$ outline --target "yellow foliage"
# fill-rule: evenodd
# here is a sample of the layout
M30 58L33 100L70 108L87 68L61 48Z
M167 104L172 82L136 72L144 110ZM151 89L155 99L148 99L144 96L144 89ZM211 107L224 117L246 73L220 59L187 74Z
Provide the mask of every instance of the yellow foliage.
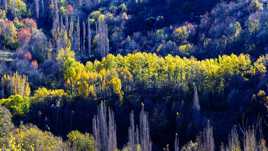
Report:
M266 92L264 90L260 90L257 95L257 96L262 97L266 97Z
M22 144L16 142L16 140L14 136L10 136L8 140L8 142L6 145L5 143L2 149L4 151L24 151L22 148Z
M184 58L177 56L173 56L169 55L165 57L160 57L155 54L147 53L134 53L126 56L116 55L118 56L109 55L102 60L102 61L88 62L84 65L78 62L74 59L70 59L65 62L65 69L64 73L67 87L71 89L74 95L91 96L98 97L110 95L110 88L112 88L113 93L121 97L122 97L125 91L133 89L137 83L141 83L146 87L161 87L167 84L178 84L183 89L187 90L193 81L198 83L198 89L201 91L205 90L209 92L222 91L224 90L224 86L228 80L234 76L240 76L246 80L250 76L260 73L261 74L266 72L266 69L263 63L259 62L253 63L248 55L242 54L238 56L233 54L228 56L226 54L215 59L206 59L200 61L194 58Z
M9 137L7 138L8 142L7 145L3 146L8 150L13 151L33 151L42 148L42 150L49 150L47 151L54 150L64 150L64 145L61 140L61 139L58 138L53 136L51 133L42 131L37 128L33 127L28 128L24 127L19 128L15 129L15 131L11 133Z
M29 96L31 92L30 87L27 76L23 75L19 75L17 72L12 75L7 75L7 74L3 76L1 80L3 85L3 86L7 88L7 90L5 90L8 95L14 95Z
M8 8L14 10L16 14L20 14L19 15L23 14L27 12L27 6L23 0L14 0L16 1L12 0L8 0Z
M191 24L186 24L184 25L179 27L175 29L174 33L176 37L180 39L181 40L186 39L188 38L190 34L192 29L193 29L193 25Z
M178 50L184 53L187 53L188 52L192 49L192 45L190 44L184 44L180 45L178 49L180 49Z
M51 90L44 87L40 88L39 88L34 92L34 96L32 97L36 98L40 98L51 97L56 97L54 96L59 97L65 96L67 95L64 91L63 89L55 89Z
M110 82L112 86L114 93L118 95L118 96L122 96L122 91L121 90L122 86L121 81L119 78L115 77L113 77Z

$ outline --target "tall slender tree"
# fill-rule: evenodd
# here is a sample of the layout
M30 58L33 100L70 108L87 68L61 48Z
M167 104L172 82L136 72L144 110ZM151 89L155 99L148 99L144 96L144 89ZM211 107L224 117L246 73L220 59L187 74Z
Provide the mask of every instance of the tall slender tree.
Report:
M103 101L98 108L98 112L96 116L94 117L93 122L93 132L95 140L95 145L96 151L115 151L117 148L116 128L116 125L113 112L112 112L109 108L107 113L107 108Z
M39 0L34 0L35 10L36 18L39 18L40 8L39 4Z
M148 112L147 114L144 110L144 104L142 104L142 109L140 113L140 140L141 150L144 151L151 151L152 149L152 145L150 137L150 131L148 117Z
M241 151L241 147L239 139L239 136L236 129L234 127L231 132L231 135L229 136L227 149L225 150L232 151Z
M139 134L138 127L135 126L135 123L134 114L135 113L131 112L130 117L130 125L128 131L128 147L129 151L136 151L138 150L139 140Z
M45 12L45 5L44 0L41 0L40 4L41 2L41 15L44 16Z
M256 133L254 129L248 129L250 130L246 130L244 136L244 142L243 147L245 151L253 151L257 150L257 146Z
M215 151L215 145L213 131L212 125L211 127L209 120L207 124L207 125L203 132L202 131L202 135L200 139L199 148L198 150L203 151Z
M97 53L98 53L102 56L100 57L105 57L109 52L109 44L108 29L108 25L106 24L105 17L104 15L100 15L98 19L98 22L96 28L97 26L96 32L97 30Z
M74 37L73 41L74 45L74 50L78 51L79 53L81 45L80 43L81 41L80 37L81 39L80 35L81 37L80 32L81 32L80 27L80 21L78 16L76 22L76 23L75 27L76 25L76 31L74 33Z
M7 11L8 7L8 1L7 0L3 0L3 3L5 11Z
M86 36L87 38L86 31L86 24L84 21L82 24L83 28L83 32L82 30L83 34L82 37L83 35L82 42L82 50L84 54L88 54L86 52Z
M174 151L180 151L179 146L179 137L177 133L176 132L175 138L174 147Z
M87 25L87 47L88 49L87 54L90 55L91 55L91 43L92 37L91 28L91 24L89 19L88 18Z
M71 37L72 42L73 40L74 26L74 20L72 16L70 16L69 25L68 31L69 35L69 37Z

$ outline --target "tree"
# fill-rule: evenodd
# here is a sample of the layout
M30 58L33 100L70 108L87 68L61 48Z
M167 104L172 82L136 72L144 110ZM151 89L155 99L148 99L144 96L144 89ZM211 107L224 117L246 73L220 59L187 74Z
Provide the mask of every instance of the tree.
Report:
M34 30L32 33L32 36L28 46L28 50L32 53L33 57L34 58L40 63L42 63L47 59L49 54L48 49L48 41L47 43L48 38L46 36L42 31L38 30Z
M17 45L16 46L17 40L17 31L15 26L14 23L8 20L0 20L0 35L1 39L2 39L4 40L0 43L3 43L3 45L12 49L16 49Z
M180 150L179 147L179 137L177 133L176 132L175 138L174 147L174 151L179 151Z
M92 48L91 43L92 39L91 26L90 20L88 18L87 25L87 44L88 48L87 46L88 49L87 54L90 55L91 55L91 48L92 50L91 46Z
M1 80L2 90L2 94L3 96L18 95L25 96L29 96L31 92L30 88L30 84L29 84L27 76L23 75L19 75L18 73L15 73L11 75L4 75Z
M39 0L34 0L35 10L36 19L37 18L39 18L40 10Z
M111 151L117 150L117 140L116 129L116 125L114 117L114 113L109 108L107 113L107 108L104 103L103 101L98 108L98 112L96 116L94 117L93 122L93 132L95 140L95 147L96 151L108 150Z
M73 44L74 48L73 49L78 52L80 52L81 48L81 41L80 37L81 39L80 35L81 37L80 21L79 16L76 21L76 30L74 34L76 35L74 35Z
M30 18L24 18L22 21L24 28L30 28L32 30L37 29L37 25L36 21Z
M121 89L122 87L121 80L119 78L115 77L113 77L110 82L112 87L113 92L117 95L118 95L120 100L124 99L121 97L123 97L123 93Z
M215 144L214 140L213 129L210 125L209 123L208 123L206 128L203 131L201 136L200 137L198 150L203 151L215 151Z
M19 17L25 15L27 12L27 6L23 0L7 0L8 3L7 4L9 10L11 10L13 16L15 17Z
M229 137L228 144L228 150L233 151L241 151L241 147L239 137L236 129L234 128L233 128Z
M24 29L20 29L18 32L18 40L20 44L21 46L22 44L22 46L30 41L32 35L31 30L27 28L22 28Z
M100 54L101 57L105 57L109 52L109 42L108 31L108 27L105 20L105 16L104 15L100 15L98 18L98 22L96 28L97 36L96 34L95 40L97 44L97 53Z
M144 151L152 151L152 145L150 135L150 131L148 117L148 112L147 114L144 110L144 104L142 104L142 109L140 113L140 125L139 129L140 133L140 140L141 150Z

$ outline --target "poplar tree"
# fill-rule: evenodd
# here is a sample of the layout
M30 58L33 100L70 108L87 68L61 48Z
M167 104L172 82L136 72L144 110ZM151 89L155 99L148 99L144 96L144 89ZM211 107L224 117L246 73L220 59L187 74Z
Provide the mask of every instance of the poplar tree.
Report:
M75 27L76 25L76 31L72 34L74 34L73 44L74 42L74 50L76 51L80 51L80 45L81 47L80 40L80 31L81 33L80 28L80 24L79 17L77 17L76 23Z
M97 37L97 53L99 53L101 57L105 57L109 52L109 46L108 29L108 25L106 24L105 17L104 15L100 15L98 19L98 22L96 27Z
M39 0L34 0L35 8L36 19L37 18L39 18L40 7L39 6Z
M7 0L3 0L3 3L5 11L7 11L8 7L8 1Z
M87 54L85 53L86 51L86 36L87 38L86 31L86 26L85 22L82 23L83 25L82 24L83 28L83 33L82 37L83 35L82 42L82 48L83 54Z
M117 149L116 127L115 119L114 118L114 114L111 109L107 109L107 108L103 101L98 108L98 111L96 116L94 117L93 122L93 132L95 140L95 147L96 151L113 151Z
M141 150L144 151L152 151L152 145L150 137L150 131L148 117L148 112L147 114L144 110L144 104L142 104L142 109L140 113L140 140Z
M174 151L180 151L179 146L179 137L177 133L176 132L175 138L174 147Z
M14 73L13 75L4 75L1 80L2 94L3 96L7 97L11 95L29 96L30 94L30 85L27 77L23 75L19 75L18 73Z
M92 37L90 20L88 18L87 25L87 47L88 49L87 54L90 55L91 55L91 43Z

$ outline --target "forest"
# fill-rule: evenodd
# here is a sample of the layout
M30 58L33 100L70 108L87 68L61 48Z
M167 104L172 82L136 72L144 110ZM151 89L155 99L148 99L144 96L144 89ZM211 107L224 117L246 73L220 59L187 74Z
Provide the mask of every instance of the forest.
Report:
M0 0L0 151L7 151L268 151L268 0L262 0Z

